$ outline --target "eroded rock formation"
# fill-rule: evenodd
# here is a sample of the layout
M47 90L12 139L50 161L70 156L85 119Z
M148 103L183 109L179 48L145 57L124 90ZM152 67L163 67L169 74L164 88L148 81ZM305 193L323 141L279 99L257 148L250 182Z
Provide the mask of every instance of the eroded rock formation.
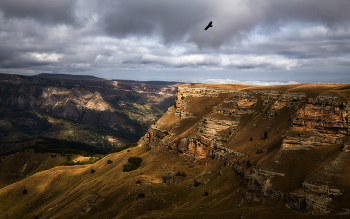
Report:
M176 97L175 107L168 110L167 114L151 127L140 143L150 148L166 145L170 149L177 152L182 156L188 156L198 159L209 157L224 161L227 166L232 166L244 186L239 193L249 202L266 202L265 196L284 203L291 208L308 210L313 213L324 214L334 211L332 204L333 197L344 195L343 191L349 188L343 184L330 184L332 180L342 180L343 169L349 159L349 121L350 106L348 98L350 93L346 85L332 85L328 86L314 85L283 86L279 87L199 85L181 85L178 90ZM305 176L303 181L292 180L294 174L293 165L300 159L305 159L301 162L308 163L304 155L309 150L313 157L317 157L320 167L312 167L310 173L304 172L302 164L299 168ZM282 192L277 189L280 180L285 182L284 178L291 179L291 190L287 192ZM278 169L285 170L279 173ZM256 194L262 194L261 198Z

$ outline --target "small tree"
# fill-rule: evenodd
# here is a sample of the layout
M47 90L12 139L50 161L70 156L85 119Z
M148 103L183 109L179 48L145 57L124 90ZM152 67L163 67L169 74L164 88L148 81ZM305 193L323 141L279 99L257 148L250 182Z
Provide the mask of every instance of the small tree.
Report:
M210 194L206 191L204 195L204 196L208 196Z
M24 187L23 194L27 194L28 192Z
M91 174L95 173L96 171L93 169L91 169Z
M107 163L107 164L111 164L113 161L112 160L108 160Z
M264 134L264 139L267 139L268 135L267 131L265 131Z
M248 168L250 168L252 166L250 160L248 160L247 163L246 163Z
M137 198L144 198L145 196L145 194L144 193L140 193L140 195L139 193Z

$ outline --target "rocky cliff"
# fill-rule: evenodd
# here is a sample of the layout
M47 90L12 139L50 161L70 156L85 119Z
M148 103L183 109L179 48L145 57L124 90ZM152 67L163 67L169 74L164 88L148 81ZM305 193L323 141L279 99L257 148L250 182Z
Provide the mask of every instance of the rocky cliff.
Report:
M348 153L349 139L350 87L346 84L305 84L285 86L262 86L201 84L191 85L187 84L179 87L176 96L175 106L168 109L167 113L155 124L151 126L146 135L141 139L140 143L151 149L164 145L182 156L186 156L198 160L209 157L224 161L235 170L246 190L245 194L251 198L255 196L248 191L253 191L275 200L284 202L290 207L296 209L307 209L315 213L324 213L348 211L350 207L340 201L350 197L350 180L346 173L346 164L350 158Z

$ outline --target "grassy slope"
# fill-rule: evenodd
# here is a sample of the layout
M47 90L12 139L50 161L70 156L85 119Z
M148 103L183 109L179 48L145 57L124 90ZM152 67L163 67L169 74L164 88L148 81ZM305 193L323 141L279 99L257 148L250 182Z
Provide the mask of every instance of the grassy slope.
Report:
M148 151L144 148L136 147L127 152L125 151L109 155L92 165L65 167L57 167L37 173L23 180L0 189L0 209L7 209L0 212L0 218L34 218L38 216L42 218L147 218L237 218L241 216L248 218L294 218L294 215L313 217L312 215L305 215L299 212L295 212L278 203L262 204L245 204L240 202L240 195L236 194L237 189L241 186L231 168L222 166L221 162L215 160L207 159L195 162L172 153L162 146L154 151ZM177 186L161 184L163 174L167 171L182 171L187 174L185 181L177 184ZM141 168L131 172L122 172L123 166L131 156L140 156L143 160ZM93 209L87 213L81 211L90 197L97 193L101 196L93 205ZM192 187L194 178L204 184L197 187ZM136 199L139 193L145 193L145 198ZM22 193L24 187L29 191L26 195ZM112 164L106 165L108 159L113 160ZM95 173L91 174L91 168L96 169ZM137 185L136 180L141 180L141 184ZM219 171L222 171L222 176L218 175ZM203 195L207 191L209 196Z
M56 154L53 153L34 153L34 149L28 149L22 152L18 152L1 158L0 167L0 176L1 174L0 183L0 188L2 188L13 183L20 181L36 173L50 169L54 167L58 164L67 159L66 155L63 157L59 155L51 156ZM71 157L73 161L81 160L85 160L89 157L84 157L80 155L72 155Z

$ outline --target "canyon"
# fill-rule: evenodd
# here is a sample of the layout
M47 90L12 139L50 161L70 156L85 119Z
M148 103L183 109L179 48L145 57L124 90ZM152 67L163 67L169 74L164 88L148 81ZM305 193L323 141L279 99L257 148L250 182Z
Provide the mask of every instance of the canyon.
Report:
M33 77L5 74L0 74L0 128L2 132L0 136L1 145L7 145L7 148L18 147L13 142L41 136L54 137L60 139L67 139L72 141L83 142L103 149L107 152L119 146L135 142L145 133L150 125L161 117L169 106L173 104L175 94L178 84L169 82L157 85L138 82L109 80L86 76L58 75L43 74ZM9 152L3 147L2 153Z

